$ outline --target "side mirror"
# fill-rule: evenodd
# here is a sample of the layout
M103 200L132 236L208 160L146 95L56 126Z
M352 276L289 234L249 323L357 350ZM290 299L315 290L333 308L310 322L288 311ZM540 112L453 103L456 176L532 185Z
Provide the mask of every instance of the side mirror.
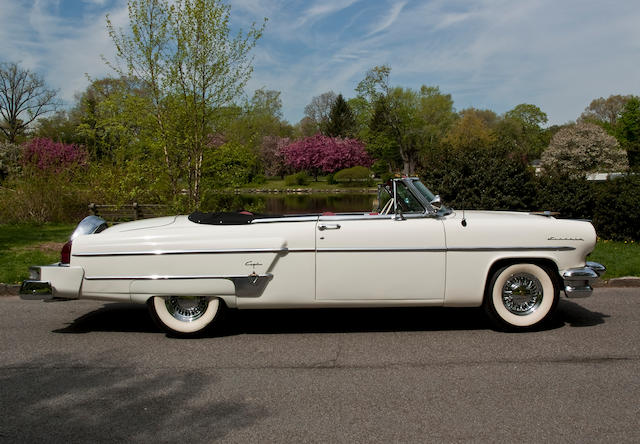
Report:
M431 205L436 207L440 207L441 203L441 199L439 195L435 195L435 196L430 202Z

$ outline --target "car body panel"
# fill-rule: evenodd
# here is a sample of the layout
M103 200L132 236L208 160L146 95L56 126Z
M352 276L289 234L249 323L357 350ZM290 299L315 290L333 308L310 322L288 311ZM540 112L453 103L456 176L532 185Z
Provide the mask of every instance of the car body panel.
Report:
M562 220L542 215L521 212L447 211L430 206L430 195L415 195L414 203L422 205L423 212L404 206L410 213L402 214L402 206L410 202L395 202L394 214L360 213L263 217L236 224L193 223L187 216L174 216L123 223L107 228L101 219L92 216L84 220L73 235L70 263L63 266L37 267L37 279L31 279L24 288L35 298L38 293L52 293L69 298L88 298L143 303L155 296L204 296L221 298L228 307L247 308L444 305L449 306L477 306L482 305L486 286L494 267L507 261L540 263L553 272L557 282L565 281L567 295L583 296L591 293L590 282L602 272L586 263L586 257L595 246L596 234L588 221ZM410 178L393 183L393 191L404 182L411 191Z

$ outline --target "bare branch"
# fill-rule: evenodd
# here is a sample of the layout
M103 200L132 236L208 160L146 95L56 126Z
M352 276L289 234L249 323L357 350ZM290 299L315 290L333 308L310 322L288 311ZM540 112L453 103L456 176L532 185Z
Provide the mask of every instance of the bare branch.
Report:
M43 78L37 74L21 68L17 63L0 63L0 116L3 120L0 124L0 129L10 143L14 143L19 136L39 117L55 110L60 105L56 99L57 91L47 88Z

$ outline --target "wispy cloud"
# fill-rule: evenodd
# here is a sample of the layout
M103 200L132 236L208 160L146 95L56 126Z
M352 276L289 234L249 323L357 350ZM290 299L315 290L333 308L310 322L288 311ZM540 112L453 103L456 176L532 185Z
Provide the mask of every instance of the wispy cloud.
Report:
M248 87L248 95L255 88L264 87L281 91L285 116L294 123L301 118L304 107L313 96L331 90L353 97L355 87L370 67L386 63L392 67L391 82L416 89L422 84L439 85L441 90L452 94L458 110L469 106L490 108L501 113L522 102L535 103L548 113L552 123L559 123L576 118L592 98L618 93L640 95L640 77L636 75L640 43L640 4L626 0L612 0L608 3L573 0L477 0L431 0L427 2L412 0L313 0L306 2L283 0L235 0L231 2L233 25L245 28L251 23L270 18L265 33L254 51L254 75ZM0 39L3 43L2 60L21 61L23 66L42 72L50 85L61 89L62 96L69 102L75 92L86 88L85 72L96 78L110 73L100 58L100 54L113 58L113 48L104 28L104 14L108 12L116 23L126 23L126 0L85 0L75 3L71 12L64 10L65 2L38 0L32 2L0 0Z
M85 73L97 78L106 75L109 71L101 59L100 54L112 56L113 48L106 31L104 13L109 12L113 15L117 23L121 22L127 9L122 2L117 2L107 9L96 11L94 7L106 2L93 1L86 13L72 18L66 17L59 7L58 3L39 0L31 4L1 0L0 6L0 41L8 42L2 56L3 60L20 62L23 67L43 73L48 84L53 87L60 90L60 96L67 104L71 104L75 93L84 89L88 83Z
M391 26L398 18L403 9L407 3L406 1L402 1L393 4L391 8L386 15L380 22L375 25L368 35L372 35L377 33L383 31Z
M310 8L307 8L297 22L297 26L301 26L306 24L315 22L315 21L348 8L361 0L322 0L311 4Z

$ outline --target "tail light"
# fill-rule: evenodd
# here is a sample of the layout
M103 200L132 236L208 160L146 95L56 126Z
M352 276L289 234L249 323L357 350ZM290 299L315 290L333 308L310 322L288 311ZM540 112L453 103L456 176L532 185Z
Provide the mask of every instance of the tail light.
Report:
M70 263L72 241L69 241L63 245L61 252L61 258L60 263L65 265L69 265Z

